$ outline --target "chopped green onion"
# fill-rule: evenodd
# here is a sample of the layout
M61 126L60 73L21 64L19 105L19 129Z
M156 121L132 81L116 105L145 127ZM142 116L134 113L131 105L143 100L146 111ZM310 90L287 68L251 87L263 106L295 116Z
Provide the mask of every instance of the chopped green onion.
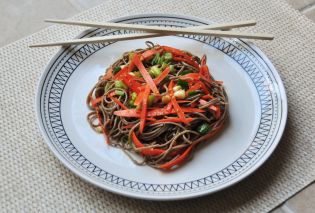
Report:
M137 77L142 77L142 73L141 75L140 71L134 71L133 74Z
M128 87L122 82L124 81L118 80L116 80L115 83L115 88L127 89Z
M149 74L153 77L157 77L161 74L161 70L162 69L158 68L158 66L152 66L150 69Z
M178 75L185 75L191 73L193 73L193 71L189 70L185 70L183 71Z
M135 53L134 52L130 52L128 55L129 61L132 61L133 57Z
M157 64L161 65L165 62L164 61L163 57L160 57Z
M129 105L134 108L135 107L134 103L137 97L137 93L136 92L132 92L131 95L131 99L129 101Z
M199 94L201 92L194 90L196 91L190 91L188 92L188 96L193 96Z
M170 65L169 68L170 66L170 73L174 73L175 70L174 65Z
M155 98L155 96L153 95L149 95L148 98L148 103L147 101L148 105L148 106L152 106L154 102Z
M132 99L134 102L137 97L137 93L136 92L132 92L131 95L131 101Z
M164 70L169 64L164 62L163 61L161 68L161 70Z
M115 90L115 94L119 96L124 96L125 93L123 91L119 90Z
M151 64L154 65L158 64L158 63L160 59L160 54L158 53L156 54L155 55L153 59L152 58Z
M164 54L162 57L164 60L164 62L170 62L172 59L173 58L171 53L167 52L165 53Z
M204 135L208 133L211 129L210 125L206 123L201 124L199 127L198 125L197 131L202 135Z
M136 106L137 111L138 110L141 110L142 108L142 104L140 104Z
M189 87L188 82L184 81L180 79L177 81L177 85L181 86L184 90L187 90Z
M137 107L133 104L135 103L130 100L129 103L129 107L131 108L135 108Z
M120 66L116 66L113 70L113 74L119 73L118 72L122 69L121 68Z

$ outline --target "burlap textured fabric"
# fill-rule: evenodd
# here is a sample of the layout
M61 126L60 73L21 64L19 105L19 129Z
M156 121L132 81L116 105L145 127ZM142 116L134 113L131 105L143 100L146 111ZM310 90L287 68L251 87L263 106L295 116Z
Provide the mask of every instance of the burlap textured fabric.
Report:
M72 38L81 32L83 28L64 26L53 26L4 47L0 49L0 166L0 212L173 212L267 212L307 185L315 179L315 115L314 111L315 77L315 24L290 7L285 1L261 0L246 0L232 1L226 0L202 1L176 0L162 1L119 1L107 0L104 4L80 14L72 19L97 21L108 20L127 15L147 13L163 13L189 15L220 22L253 19L258 20L258 26L250 30L273 33L276 38L273 42L261 41L255 43L267 54L279 72L287 91L289 110L288 120L286 130L280 144L270 159L256 172L248 178L234 186L223 191L204 197L185 201L159 202L142 201L119 196L105 191L86 183L66 169L54 156L45 144L40 134L35 121L34 102L37 82L41 73L51 57L55 54L58 48L29 49L27 46L32 43L67 39Z

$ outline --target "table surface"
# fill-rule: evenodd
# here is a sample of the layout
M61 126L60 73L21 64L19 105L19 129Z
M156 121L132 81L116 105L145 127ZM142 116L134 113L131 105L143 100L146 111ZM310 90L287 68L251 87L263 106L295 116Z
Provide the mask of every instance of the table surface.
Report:
M62 19L70 17L82 11L98 5L105 1L99 0L92 0L88 1L84 0L57 0L53 1L45 0L40 1L32 0L21 1L15 0L0 0L0 28L2 35L0 38L0 47L4 46L8 44L48 26L49 25L41 21L46 18L55 18ZM314 212L315 204L315 183L313 183L300 192L295 195L273 211L273 213L311 212ZM315 0L287 0L293 7L315 22Z

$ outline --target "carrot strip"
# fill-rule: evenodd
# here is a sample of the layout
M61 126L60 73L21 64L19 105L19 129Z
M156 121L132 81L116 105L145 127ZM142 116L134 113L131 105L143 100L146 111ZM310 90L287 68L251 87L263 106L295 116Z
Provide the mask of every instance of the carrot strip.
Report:
M205 65L206 63L206 55L203 55L202 59L201 57L201 65Z
M134 105L137 106L142 103L144 93L142 90L140 93L139 92L135 101L134 100Z
M113 101L121 107L126 110L127 109L129 109L124 105L119 101L119 100L112 96L109 96Z
M177 100L177 103L190 103L192 101L186 100Z
M171 99L171 102L174 108L178 115L178 117L182 119L182 122L187 123L185 119L185 115L181 108L177 102L173 92L174 82L172 79L171 82L169 84L168 88Z
M209 81L211 81L211 79L209 69L207 65L202 65L200 68L200 73L203 77Z
M163 109L156 109L148 111L148 117L153 117L157 116L173 114L177 113L175 109L172 109L170 110L166 108L161 108ZM180 109L184 112L204 112L204 110L196 108L188 107L183 107Z
M164 123L170 122L174 122L177 123L182 122L182 119L174 117L175 118L170 118L162 119L154 121L149 122L149 124ZM193 118L186 118L186 121L189 123L193 121L195 119Z
M207 80L205 81L211 82L209 81L203 77L198 73L190 73L180 77L181 80L192 81L197 81L196 85L197 83L207 95L208 94L210 93L208 89L203 82L199 81L202 79Z
M165 150L153 148L144 148L145 147L140 141L137 137L135 133L133 131L132 134L131 134L133 142L136 148L143 148L145 149L141 149L140 151L143 155L152 156L163 154L165 151Z
M147 85L144 92L141 112L140 115L140 133L142 133L144 129L145 125L147 110L147 104L148 98L150 91L150 87Z
M206 81L210 83L211 83L212 80L211 79L209 80L205 78L200 74L202 73L191 73L181 76L180 77L181 80L192 81L200 81L201 79Z
M170 68L168 67L164 69L164 70L158 77L154 79L154 83L157 85L164 80L165 77L169 74L170 70Z
M133 70L135 66L134 59L132 58L133 59L129 62L128 69L128 73L133 71Z
M175 57L176 56L182 57L189 60L192 60L192 56L190 56L183 51L172 47L166 46L161 46L161 47L164 51L172 53Z
M221 115L221 111L219 107L214 105L210 105L212 106L209 106L210 110L214 111L214 114L216 119L219 119Z
M154 93L159 94L159 92L153 80L146 69L145 68L138 55L134 53L133 60L136 66L139 70L145 80L151 89Z
M122 68L117 74L113 76L113 79L120 79L120 78L125 76L129 71L129 66L126 66Z
M201 76L200 73L188 73L188 74L181 76L180 77L181 80L190 80L199 81Z
M213 99L214 97L212 95L208 94L201 97L203 99Z
M174 114L178 113L175 110L175 109L168 110L167 108L162 108L160 109L156 109L148 110L147 113L147 117L154 117L166 115ZM126 110L118 110L114 112L114 115L124 117L140 117L140 113L138 110L134 109L128 109ZM201 109L189 107L183 107L181 108L184 113L187 112L204 112L206 111Z
M190 87L186 92L188 95L188 93L193 91L198 90L202 87L201 86L200 82L199 82L195 84Z
M169 102L166 107L167 111L171 111L172 109L172 102Z
M130 124L122 126L123 129L128 129L132 128L135 124Z
M141 59L146 60L151 58L160 51L157 50L155 49L152 49L148 50L143 53L142 52Z
M159 166L160 169L169 170L173 168L173 167L177 165L177 166L183 163L184 161L188 156L192 149L193 149L194 145L193 144L191 145L178 157L173 160L170 161Z
M142 85L141 83L137 82L135 77L127 73L127 74L124 75L126 76L121 77L122 81L133 91L139 92L140 88L141 90Z
M102 96L99 97L95 99L91 100L92 107L96 107L101 101L102 103L102 101L104 97Z
M199 102L201 105L204 105L208 103L208 102L202 99L200 99Z
M197 102L193 102L193 103L189 105L194 108L195 107L199 104Z
M198 69L199 71L199 66L197 62L196 62L192 59L177 57L173 57L173 60L177 61L181 61L186 63Z
M216 119L219 119L221 115L221 111L219 107L214 105L210 105L209 108L210 110L214 112L214 115ZM204 105L208 103L208 102L202 99L200 99L199 102L200 104Z
M156 121L156 119L152 117L146 117L146 120L151 121Z
M208 89L205 85L204 83L200 82L201 88L205 94L210 94L209 90Z
M113 72L112 68L110 68L103 77L103 80L107 80L111 78L112 78L113 75L112 70Z
M128 109L126 110L120 110L114 111L114 115L124 117L140 117L140 113L137 110L133 109Z

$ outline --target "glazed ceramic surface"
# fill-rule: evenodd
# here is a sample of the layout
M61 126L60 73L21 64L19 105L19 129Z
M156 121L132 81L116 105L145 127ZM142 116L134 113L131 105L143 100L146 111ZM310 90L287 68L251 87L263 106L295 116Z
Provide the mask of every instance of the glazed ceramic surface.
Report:
M287 102L284 88L281 80L276 70L269 60L255 45L241 40L220 38L211 36L183 35L99 44L89 44L62 48L50 62L47 66L39 82L36 100L36 110L39 126L45 140L52 151L66 167L85 180L107 190L124 195L143 199L166 200L190 198L207 194L223 189L241 180L256 170L271 154L279 142L285 126L287 114ZM107 145L103 136L93 131L88 124L86 117L89 111L85 101L89 91L97 81L99 76L104 74L106 68L121 56L124 52L145 47L145 40L189 51L198 56L207 55L207 63L214 78L223 81L229 100L229 118L225 129L218 136L198 147L192 160L181 167L171 172L164 172L145 166L137 166L120 150ZM152 25L182 27L209 24L205 21L191 17L163 15L141 15L122 18L113 21L126 23ZM117 30L91 29L81 34L78 38L131 33L129 30Z

